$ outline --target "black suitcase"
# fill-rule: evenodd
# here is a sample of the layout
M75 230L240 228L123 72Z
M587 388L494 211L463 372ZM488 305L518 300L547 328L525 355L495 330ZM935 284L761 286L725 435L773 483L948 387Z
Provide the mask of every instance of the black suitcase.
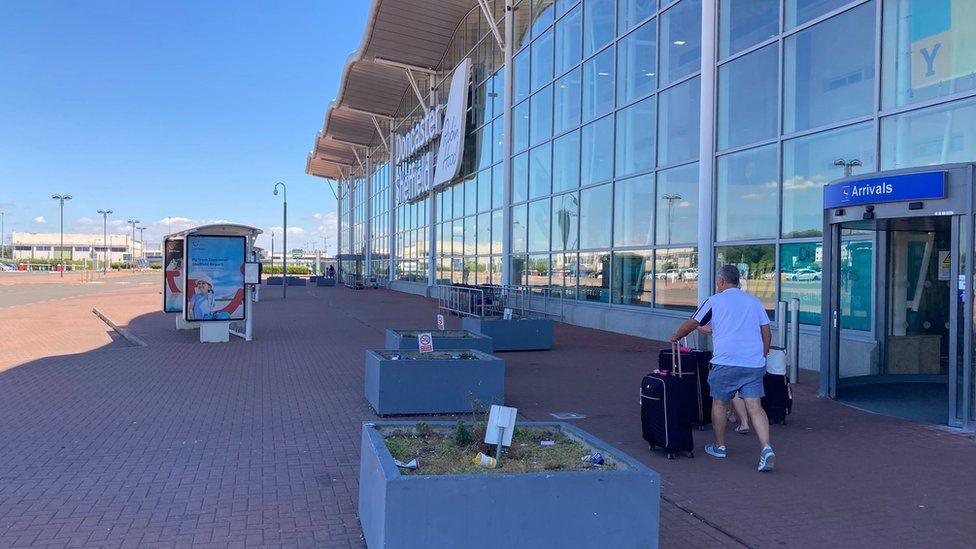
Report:
M704 430L706 425L711 424L711 412L712 400L707 380L712 356L711 351L697 350L679 350L684 374L696 377L696 387L694 398L690 400L690 416L692 424L697 426L699 430ZM658 359L658 368L662 371L669 371L672 367L673 350L662 350Z
M778 375L766 373L763 380L765 396L761 400L761 404L766 413L770 423L786 424L786 416L792 413L793 399L791 387L788 376L784 375Z
M679 353L672 364L672 354L667 355L667 370L652 372L643 378L640 392L642 436L649 444L649 449L662 448L667 454L668 459L673 459L677 453L684 452L693 457L692 407L697 391L697 376L691 372L685 373L681 368L682 357L675 346L673 353Z

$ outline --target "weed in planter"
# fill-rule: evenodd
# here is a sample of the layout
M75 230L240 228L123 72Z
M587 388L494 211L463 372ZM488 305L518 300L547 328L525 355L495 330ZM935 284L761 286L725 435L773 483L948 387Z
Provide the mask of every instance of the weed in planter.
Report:
M464 425L463 421L459 419L454 430L454 442L459 447L465 447L472 443L472 435L470 430Z
M423 422L418 422L415 426L416 431L418 437L426 439L433 436L433 432L431 428L427 423Z

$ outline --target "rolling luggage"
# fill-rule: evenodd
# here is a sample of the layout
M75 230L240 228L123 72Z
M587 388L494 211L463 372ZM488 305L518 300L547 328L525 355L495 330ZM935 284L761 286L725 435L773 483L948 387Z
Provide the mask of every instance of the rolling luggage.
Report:
M697 376L692 372L685 373L682 368L682 352L673 344L671 351L662 351L659 360L665 355L667 370L656 370L643 378L640 392L642 436L649 444L649 449L662 448L667 454L668 459L674 459L675 455L683 452L693 457L694 442L691 422L694 402L698 388Z
M712 355L711 351L697 350L678 347L677 351L680 355L681 361L684 368L685 375L693 374L696 380L696 388L694 396L690 401L690 421L701 430L711 423L711 411L712 399L707 381ZM658 370L663 371L669 371L674 360L674 350L662 350L658 359Z
M770 423L786 424L786 416L792 413L793 399L790 382L788 376L775 374L766 373L763 380L765 396L761 400L761 404L766 413Z

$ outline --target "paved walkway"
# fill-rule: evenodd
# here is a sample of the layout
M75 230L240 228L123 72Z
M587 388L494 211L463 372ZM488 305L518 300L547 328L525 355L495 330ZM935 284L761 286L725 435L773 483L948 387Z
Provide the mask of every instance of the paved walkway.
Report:
M356 510L359 431L362 420L376 419L362 397L363 349L382 345L384 328L432 325L436 307L430 300L382 290L353 291L342 288L290 288L287 303L276 289L265 288L256 312L256 341L201 346L193 334L174 331L171 318L160 314L158 289L134 289L0 310L0 484L0 546L236 546L240 545L362 547ZM527 419L549 419L550 412L575 411L589 416L576 423L663 473L666 500L662 506L662 547L819 546L967 546L976 534L972 516L976 477L969 473L976 451L972 438L953 431L867 414L812 395L813 382L798 386L796 411L790 425L773 430L780 457L774 475L754 472L755 442L735 439L727 463L699 457L672 461L648 452L639 435L637 387L660 345L645 340L559 324L552 352L507 353L507 400ZM113 340L89 311L94 305L149 343L136 349ZM4 352L14 337L36 337L35 343ZM52 325L47 317L59 310L76 324ZM59 341L72 329L83 329L88 336Z

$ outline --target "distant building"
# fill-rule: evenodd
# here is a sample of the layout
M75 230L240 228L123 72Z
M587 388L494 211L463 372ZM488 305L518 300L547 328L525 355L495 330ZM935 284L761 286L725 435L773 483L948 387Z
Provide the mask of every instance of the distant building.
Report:
M64 233L62 247L61 233L36 233L14 232L12 236L13 260L38 259L60 259L73 260L96 259L100 261L106 258L110 262L130 261L133 243L127 235L109 234L106 242L101 234ZM134 241L135 258L142 258L142 242Z

